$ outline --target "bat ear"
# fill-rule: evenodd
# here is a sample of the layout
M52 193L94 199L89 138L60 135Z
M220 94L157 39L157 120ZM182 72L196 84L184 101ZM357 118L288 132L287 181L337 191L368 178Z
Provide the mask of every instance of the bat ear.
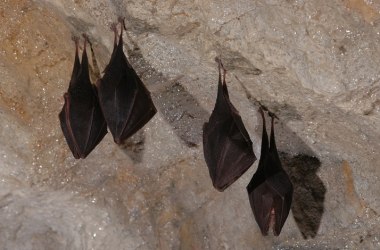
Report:
M208 121L203 125L203 143L204 155L213 185L217 190L222 191L232 184L236 180L252 165L256 158L253 152L251 141L240 116L238 112L229 99L227 87L225 83L225 71L222 63L218 60L219 77L217 98L214 109Z

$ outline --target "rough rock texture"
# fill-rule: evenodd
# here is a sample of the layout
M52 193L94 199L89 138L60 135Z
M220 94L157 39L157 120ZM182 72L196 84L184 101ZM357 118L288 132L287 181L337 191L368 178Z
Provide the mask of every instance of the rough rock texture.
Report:
M110 1L58 0L5 0L0 3L0 120L0 249L380 249L380 156L380 2L360 0L305 1L301 0L206 0L198 1L114 0ZM152 94L159 113L142 130L120 147L114 144L109 133L86 160L74 160L61 133L57 116L63 104L63 94L67 89L74 56L73 34L87 33L93 42L98 65L103 69L110 57L113 39L109 26L119 16L126 17L127 33L125 44L132 63ZM262 237L254 220L245 188L257 166L257 161L246 174L222 194L213 189L203 157L201 127L209 117L215 101L217 86L217 65L213 59L220 55L228 71L227 81L232 101L240 112L253 141L256 155L260 152L261 126L257 111L258 101L280 117L276 125L278 147L284 164L295 187L292 210L280 236Z

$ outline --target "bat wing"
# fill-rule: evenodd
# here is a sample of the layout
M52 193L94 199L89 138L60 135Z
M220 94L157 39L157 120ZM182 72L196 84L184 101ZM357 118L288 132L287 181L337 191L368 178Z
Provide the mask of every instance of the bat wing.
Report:
M88 59L85 49L82 56L82 64L79 63L79 58L77 61L77 50L76 53L76 58L74 64L74 68L68 92L64 94L65 103L59 115L62 130L71 151L76 159L85 158L96 146L103 138L107 132L106 124L97 99L96 92L89 79L88 64Z
M274 217L275 221L273 231L275 235L279 235L283 226L284 225L290 211L293 191L293 187L285 171L281 171L276 174L268 178L266 182L271 189L274 197L273 201L273 211L275 211Z
M252 165L256 158L253 152L251 141L238 112L229 100L227 86L219 80L217 102L208 122L204 124L203 131L203 141L204 155L214 187L219 191L223 191L243 174Z
M268 178L263 182L262 182L254 189L249 194L249 199L256 220L263 235L267 235L270 227L273 227L274 235L279 235L289 213L291 205L293 188L285 172L281 171L276 174Z
M249 199L250 197L250 202L255 219L263 235L267 235L271 222L271 215L274 199L277 197L273 195L273 191L267 183L263 182L254 189L250 194Z
M123 42L121 33L118 45L114 50L110 62L106 68L103 78L99 81L98 85L99 101L109 128L113 136L115 142L119 144L139 130L155 115L157 111L154 105L149 92L128 61L123 51Z

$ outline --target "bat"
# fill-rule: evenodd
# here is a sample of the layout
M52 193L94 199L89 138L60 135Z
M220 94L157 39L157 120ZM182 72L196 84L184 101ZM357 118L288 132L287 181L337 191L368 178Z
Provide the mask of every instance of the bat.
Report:
M67 92L64 95L64 105L59 115L60 124L65 138L70 149L76 159L83 158L83 159L94 149L107 133L107 126L100 107L95 86L91 83L89 75L89 67L86 47L88 40L84 35L85 39L81 62L80 62L78 53L79 47L79 38L73 38L76 48L73 71Z
M120 144L144 126L157 112L149 92L127 59L123 51L123 27L125 30L124 19L118 19L122 26L119 38L116 24L112 26L115 36L113 50L109 64L106 66L103 77L97 82L97 86L99 97L99 102L109 129L114 139L115 143Z
M280 233L289 213L291 206L293 191L293 186L287 174L282 167L275 143L274 126L274 114L271 114L271 124L270 145L268 140L268 136L266 130L264 111L260 108L259 110L263 120L263 128L262 139L261 154L257 170L247 187L247 190L251 206L255 219L258 224L263 235L267 235L270 227L272 227L274 235L278 236Z
M230 101L227 86L225 81L226 71L219 59L219 75L218 90L216 102L214 109L208 121L203 125L203 143L204 155L209 171L210 176L214 187L219 191L223 191L242 175L254 162L256 158L252 148L252 142L237 109L233 105ZM222 78L222 69L223 71L223 81Z

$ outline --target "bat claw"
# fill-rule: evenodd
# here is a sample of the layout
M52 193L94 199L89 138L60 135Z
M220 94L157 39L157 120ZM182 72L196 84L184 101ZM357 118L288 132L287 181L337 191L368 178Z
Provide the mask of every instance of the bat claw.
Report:
M263 121L264 121L265 121L264 109L263 108L261 105L259 108L259 110L258 110L262 117ZM264 122L264 126L265 124L265 122Z
M217 56L214 58L215 62L219 64L221 61L220 57L218 56Z
M224 66L220 57L215 57L215 61L218 63L218 67L220 71L222 69L225 73L226 71L226 70Z
M89 36L85 33L82 34L82 35L84 38L86 43L87 41L88 45L89 43L91 47L92 46L92 42L90 41Z
M80 38L78 37L80 36L72 35L71 40L72 38L72 42L73 40L78 48Z
M77 42L79 42L79 37L75 35L72 35L71 37L72 41Z

